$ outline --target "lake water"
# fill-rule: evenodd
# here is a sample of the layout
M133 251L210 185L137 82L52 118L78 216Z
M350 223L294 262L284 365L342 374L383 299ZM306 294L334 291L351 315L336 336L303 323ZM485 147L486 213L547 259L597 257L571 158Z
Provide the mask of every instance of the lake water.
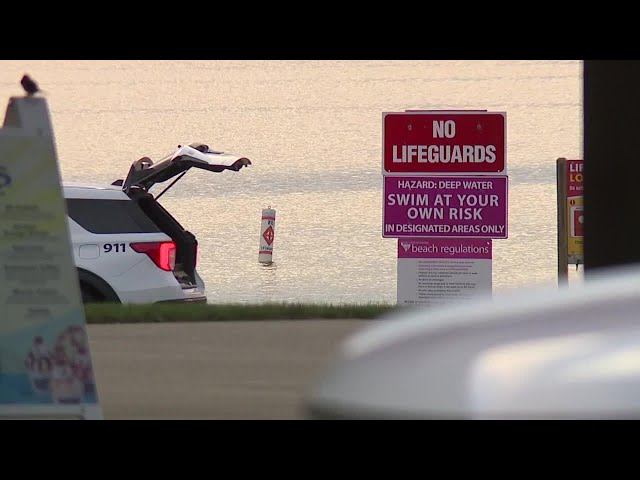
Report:
M396 302L396 239L382 239L381 113L409 109L483 109L507 112L507 138L509 185L509 239L494 240L493 278L494 292L557 281L555 161L558 157L582 158L582 61L16 61L0 61L0 102L23 93L18 83L23 73L29 72L47 94L54 125L63 181L109 183L126 175L131 163L144 155L156 159L184 143L200 141L218 149L243 154L254 162L247 170L217 174L192 170L160 200L200 241L198 269L206 283L210 302ZM261 211L270 205L277 213L273 266L258 264ZM570 281L580 281L581 273L570 269Z

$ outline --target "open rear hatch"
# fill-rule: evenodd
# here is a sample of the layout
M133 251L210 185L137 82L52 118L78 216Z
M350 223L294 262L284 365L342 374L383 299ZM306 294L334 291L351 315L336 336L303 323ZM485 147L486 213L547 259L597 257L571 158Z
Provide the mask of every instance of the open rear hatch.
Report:
M149 157L144 157L134 162L131 166L128 174L122 185L125 192L129 194L132 189L137 187L147 191L155 184L164 182L172 178L185 173L193 167L219 173L226 170L238 171L243 167L251 165L251 161L244 157L212 150L206 144L195 143L186 146L179 145L176 150L159 161L155 164Z
M143 157L133 163L125 180L118 180L112 184L122 186L123 191L132 199L136 200L145 213L176 243L177 248L174 274L185 289L196 286L195 270L198 244L195 236L183 228L177 220L165 209L156 200L177 182L192 167L219 173L227 170L238 171L247 166L251 165L251 161L244 157L213 150L204 144L194 143L187 146L179 145L175 151L155 163L149 157ZM149 189L158 183L165 182L176 177L172 183L155 197L149 193Z

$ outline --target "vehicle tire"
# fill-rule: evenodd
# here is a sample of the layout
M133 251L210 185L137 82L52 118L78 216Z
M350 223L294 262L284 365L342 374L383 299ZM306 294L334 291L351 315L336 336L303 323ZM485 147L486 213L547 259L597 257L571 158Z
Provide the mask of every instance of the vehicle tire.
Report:
M85 283L81 283L80 285L82 300L82 304L95 303L99 303L104 301L103 296L98 293L95 289Z
M80 268L78 268L78 276L83 303L121 303L119 298L110 285L100 277L90 272Z

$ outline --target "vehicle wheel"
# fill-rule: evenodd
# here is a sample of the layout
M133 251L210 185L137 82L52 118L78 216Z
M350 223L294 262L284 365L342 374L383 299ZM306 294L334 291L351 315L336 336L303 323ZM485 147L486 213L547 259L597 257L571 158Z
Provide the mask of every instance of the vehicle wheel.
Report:
M82 300L83 304L93 303L97 303L101 302L105 299L99 294L93 288L86 284L82 283L80 284Z

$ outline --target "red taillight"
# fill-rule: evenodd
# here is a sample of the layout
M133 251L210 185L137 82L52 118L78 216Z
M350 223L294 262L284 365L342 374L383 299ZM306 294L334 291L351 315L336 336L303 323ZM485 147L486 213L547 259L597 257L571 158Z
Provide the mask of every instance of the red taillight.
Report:
M139 253L147 254L152 261L161 269L167 271L171 271L175 268L176 252L176 246L174 242L142 242L138 243L131 243L130 245L133 250Z

